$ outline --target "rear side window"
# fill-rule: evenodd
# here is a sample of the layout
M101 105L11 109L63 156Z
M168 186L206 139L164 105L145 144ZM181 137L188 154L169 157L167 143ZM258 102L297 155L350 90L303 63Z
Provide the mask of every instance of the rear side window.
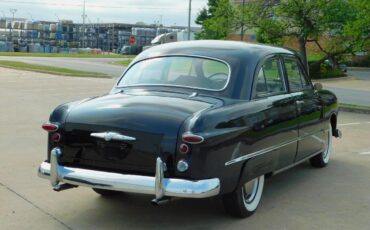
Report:
M279 94L286 92L286 90L280 66L280 62L278 58L269 58L271 59L267 59L261 67L258 73L257 78L255 92L255 96L257 97L261 97Z
M290 58L284 58L285 69L286 69L289 85L290 90L294 92L297 91L301 91L299 90L311 88L310 84L307 79L306 79L300 66L298 61L296 59Z

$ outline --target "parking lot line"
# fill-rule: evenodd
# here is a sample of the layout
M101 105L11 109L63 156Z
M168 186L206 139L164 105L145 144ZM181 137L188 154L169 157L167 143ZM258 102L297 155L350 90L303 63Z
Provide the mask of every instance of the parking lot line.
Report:
M358 153L361 155L370 155L370 152L361 152L363 153Z
M346 123L338 124L338 126L346 126L357 125L370 124L370 121L365 121L367 122L360 122Z
M355 125L359 125L362 123L346 123L344 124L338 124L338 126L346 126Z

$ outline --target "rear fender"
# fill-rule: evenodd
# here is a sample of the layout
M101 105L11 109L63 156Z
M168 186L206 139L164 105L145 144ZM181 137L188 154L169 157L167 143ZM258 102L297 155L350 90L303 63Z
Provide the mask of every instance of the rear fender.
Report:
M244 163L244 164L241 171L239 180L236 188L235 189L241 186L247 182L259 176L268 174L272 173L272 171L276 166L275 164L276 160L274 159L277 154L277 150L272 152L260 155L250 159Z

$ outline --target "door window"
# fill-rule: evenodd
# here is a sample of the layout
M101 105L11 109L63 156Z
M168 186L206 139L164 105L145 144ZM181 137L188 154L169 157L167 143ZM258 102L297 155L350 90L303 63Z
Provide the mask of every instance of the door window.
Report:
M280 66L280 62L278 58L271 58L266 60L260 69L258 73L256 82L255 91L255 96L258 97L263 97L273 95L281 94L287 91L286 90L286 89Z
M299 63L296 59L290 58L284 58L285 69L286 69L289 85L290 91L295 92L295 91L299 91L303 89L311 88L309 81L306 79Z

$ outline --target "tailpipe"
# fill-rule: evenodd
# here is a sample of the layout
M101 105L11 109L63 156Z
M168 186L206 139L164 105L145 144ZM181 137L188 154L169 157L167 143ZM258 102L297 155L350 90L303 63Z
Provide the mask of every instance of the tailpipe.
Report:
M53 187L53 190L58 192L74 188L77 188L78 186L70 184L64 183L66 184L59 184Z
M335 129L333 136L335 136L337 138L342 138L342 134L341 130L337 129Z

